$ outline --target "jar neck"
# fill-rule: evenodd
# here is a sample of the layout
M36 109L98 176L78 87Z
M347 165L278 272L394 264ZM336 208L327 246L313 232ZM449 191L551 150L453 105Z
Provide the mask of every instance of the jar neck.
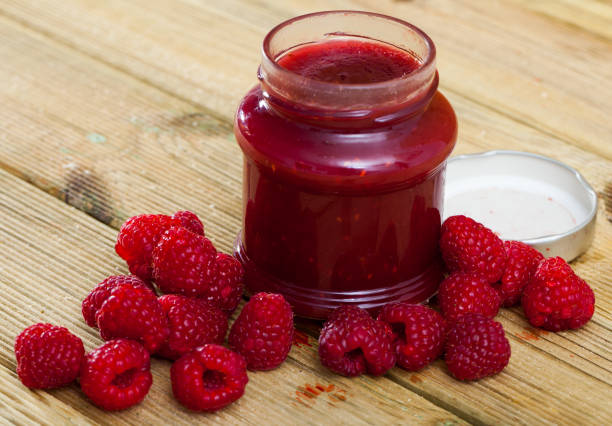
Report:
M260 77L263 96L269 108L274 112L293 120L325 127L358 128L364 127L373 128L391 125L412 118L421 114L426 110L438 87L439 78L436 71L431 81L418 95L400 103L391 102L387 103L372 103L341 110L320 107L297 102L289 96L284 96L276 91Z
M438 77L435 67L435 47L427 35L417 28L405 22L388 16L364 12L334 11L301 16L285 22L274 28L264 39L262 62L258 72L258 76L265 101L272 111L294 120L326 127L376 127L390 125L422 113L427 107L437 89ZM416 69L399 77L381 81L352 84L322 81L299 74L279 65L278 60L286 53L307 44L324 43L333 39L356 40L384 46L411 56L419 64Z

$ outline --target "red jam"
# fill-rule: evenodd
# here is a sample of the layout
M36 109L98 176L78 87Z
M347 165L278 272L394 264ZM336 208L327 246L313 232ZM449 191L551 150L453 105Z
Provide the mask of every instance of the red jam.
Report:
M348 302L372 310L392 301L422 302L434 295L443 275L437 247L440 229L445 162L455 143L457 128L454 112L445 97L437 91L437 76L434 66L397 47L362 37L339 37L293 47L272 58L260 71L261 84L253 88L242 101L237 111L235 133L244 154L244 174L243 189L244 216L243 229L236 243L236 254L245 267L247 288L251 291L282 292L299 316L323 318L335 307ZM416 96L395 98L398 88L419 77L426 83L415 88ZM359 98L363 91L370 91L352 105L349 97ZM427 65L431 76L422 77ZM363 104L371 93L372 104ZM386 92L387 85L396 85Z
M311 79L333 83L344 84L363 84L381 82L404 76L417 69L420 65L416 59L405 51L387 45L360 40L332 40L302 46L290 51L278 59L277 63L284 68Z

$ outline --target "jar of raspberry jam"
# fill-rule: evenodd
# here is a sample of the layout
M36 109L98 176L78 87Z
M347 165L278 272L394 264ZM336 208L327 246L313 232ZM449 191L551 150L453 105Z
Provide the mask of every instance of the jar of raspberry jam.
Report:
M456 141L457 125L454 110L438 89L434 44L424 32L408 23L391 17L367 12L337 11L304 15L279 24L264 38L262 62L257 76L261 82L247 93L237 111L234 131L244 155L243 200L243 228L237 239L235 250L246 271L246 285L251 292L265 291L282 293L299 316L322 319L341 304L354 304L372 311L392 301L423 302L435 294L443 275L438 248L446 161Z

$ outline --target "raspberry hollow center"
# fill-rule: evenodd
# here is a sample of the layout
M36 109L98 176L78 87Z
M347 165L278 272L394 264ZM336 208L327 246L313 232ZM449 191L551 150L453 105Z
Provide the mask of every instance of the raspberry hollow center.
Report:
M125 388L129 387L133 383L135 375L137 374L139 370L135 368L132 368L118 375L113 379L111 383L115 386L121 388Z
M390 323L389 325L391 326L394 338L394 340L398 340L405 345L406 341L406 325L400 322L396 322L398 323Z
M204 387L209 390L213 390L225 387L225 374L219 371L213 370L206 370L202 376Z
M345 355L350 361L355 362L360 361L364 359L364 355L362 349L360 348L356 348L346 353Z

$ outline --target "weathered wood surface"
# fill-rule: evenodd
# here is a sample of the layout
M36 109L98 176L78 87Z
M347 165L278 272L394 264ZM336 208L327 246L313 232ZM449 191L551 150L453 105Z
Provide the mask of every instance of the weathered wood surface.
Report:
M612 109L612 15L609 4L596 1L529 2L521 0L490 2L461 2L448 0L397 2L371 0L259 2L142 1L42 0L34 2L7 0L0 3L0 82L0 208L0 288L4 297L0 312L0 417L14 422L87 423L122 421L133 423L208 421L224 422L401 423L472 422L477 423L604 423L612 417L612 261L612 122L607 118ZM229 251L240 224L241 155L232 135L232 114L243 93L254 83L261 40L271 26L298 13L331 8L370 9L408 19L425 29L437 43L442 88L456 109L461 126L456 154L494 149L516 149L546 154L578 168L601 195L595 245L573 265L595 290L597 303L594 319L579 332L547 333L529 328L519 309L503 310L498 317L510 338L513 353L509 367L500 375L467 385L449 378L441 360L415 375L396 368L382 378L345 379L323 370L316 357L316 324L302 321L298 324L308 342L294 347L287 363L274 372L252 374L244 399L214 415L197 415L183 410L170 396L167 361L154 361L154 387L142 406L119 413L104 413L88 403L76 386L50 392L31 392L20 386L14 371L13 338L23 327L40 320L66 325L83 338L88 350L101 341L80 319L80 301L93 285L108 275L127 271L112 251L116 229L127 216L144 212L169 212L188 207L203 216L208 233L220 250Z
M84 422L101 422L121 420L143 424L168 424L192 422L200 418L181 407L172 397L169 376L170 363L164 360L153 360L154 384L144 403L132 409L117 413L107 413L90 405L76 386L49 392L28 392L20 385L15 373L15 363L12 347L15 336L24 326L42 320L64 325L80 336L88 351L101 344L98 334L82 322L80 303L94 285L110 274L127 273L126 266L112 253L116 231L0 169L0 208L2 212L0 249L9 262L0 269L0 286L3 296L0 332L0 382L6 384L0 390L0 413L8 419L17 421L38 420L54 423L54 419L82 418ZM462 422L457 417L387 377L349 379L333 374L315 362L316 343L307 337L303 344L293 346L290 358L278 370L248 375L250 380L244 397L227 409L204 417L217 423L266 422L282 424L291 418L315 423L323 417L334 423L371 423L383 418L397 423L409 419L419 423ZM322 386L326 391L315 400L305 388Z

